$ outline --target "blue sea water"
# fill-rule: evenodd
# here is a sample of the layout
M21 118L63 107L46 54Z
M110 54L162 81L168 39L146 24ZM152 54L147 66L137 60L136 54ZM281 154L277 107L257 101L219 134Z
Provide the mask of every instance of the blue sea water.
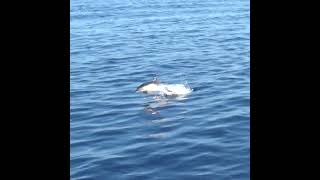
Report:
M250 179L250 29L250 0L141 0L71 0L71 9L70 16L71 22L70 43L71 47L70 98L71 107L70 130L70 178L77 180L86 179L103 180L142 179L159 180L193 179L224 180L228 179L239 180ZM153 79L155 73L161 81L168 83L187 83L196 90L183 99L160 102L147 95L136 93L135 88L142 83Z

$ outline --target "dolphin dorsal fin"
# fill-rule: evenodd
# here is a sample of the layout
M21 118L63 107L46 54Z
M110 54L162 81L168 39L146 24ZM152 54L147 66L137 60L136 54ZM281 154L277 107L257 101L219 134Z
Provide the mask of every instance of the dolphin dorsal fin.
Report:
M159 81L157 76L155 76L153 80L153 82L158 84L159 83L161 82Z

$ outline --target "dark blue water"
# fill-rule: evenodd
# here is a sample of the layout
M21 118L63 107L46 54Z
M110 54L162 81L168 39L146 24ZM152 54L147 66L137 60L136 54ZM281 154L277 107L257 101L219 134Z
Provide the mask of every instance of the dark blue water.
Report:
M250 61L249 0L130 0L71 0L71 86L70 93L71 97L70 144L71 179L95 179L99 180L138 179L166 180L177 179L208 179L212 180L233 179L250 179L250 109ZM186 80L195 91L182 100L170 100L166 102L157 102L151 96L135 93L135 88L142 83L153 79L154 74L157 74L161 81L168 83L184 83Z

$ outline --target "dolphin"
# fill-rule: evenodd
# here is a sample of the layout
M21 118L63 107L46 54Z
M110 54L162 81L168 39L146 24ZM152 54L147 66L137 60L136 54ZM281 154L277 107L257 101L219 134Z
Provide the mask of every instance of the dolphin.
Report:
M183 96L188 94L192 92L194 90L190 88L190 87L183 84L168 84L162 83L156 78L155 77L152 81L146 82L137 87L136 92L140 92L148 94L158 94L166 96Z
M152 81L146 82L140 85L136 88L136 92L148 93L157 92L159 91L159 87L160 81L156 78L155 77Z

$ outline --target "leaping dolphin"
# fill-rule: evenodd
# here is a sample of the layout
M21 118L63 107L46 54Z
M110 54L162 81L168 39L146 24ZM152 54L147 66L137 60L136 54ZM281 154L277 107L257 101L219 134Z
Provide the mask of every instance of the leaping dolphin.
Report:
M189 87L189 86L182 84L168 84L160 83L160 81L156 78L149 82L146 82L137 87L136 92L140 92L150 94L158 94L168 96L183 96L188 94L192 92L194 90Z

